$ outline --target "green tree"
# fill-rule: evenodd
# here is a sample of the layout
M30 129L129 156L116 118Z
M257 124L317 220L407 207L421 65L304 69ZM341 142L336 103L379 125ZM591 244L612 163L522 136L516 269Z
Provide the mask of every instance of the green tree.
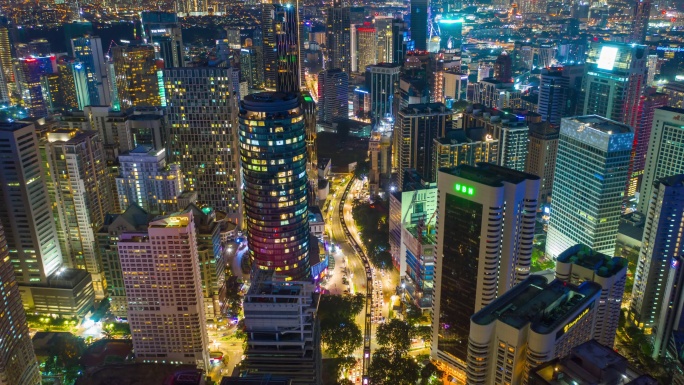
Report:
M321 323L321 339L326 348L326 352L331 355L337 357L346 357L352 355L355 349L361 345L363 340L362 334L357 324L350 320L346 320L343 322L336 322L332 320L327 320Z
M419 374L420 368L418 364L414 359L407 357L403 357L394 353L388 347L383 347L376 350L371 361L368 371L370 382L375 385L415 385L419 378Z
M378 344L389 349L394 355L401 356L408 352L409 348L410 348L413 331L413 327L406 322L398 319L392 319L390 322L382 324L377 328L376 337Z
M412 302L408 302L406 306L406 320L409 324L414 325L427 321L427 317L424 315L422 310L416 305Z
M428 360L423 366L420 370L420 385L430 385L434 383L439 383L439 379L442 375L442 372L438 370L438 369L433 363Z
M432 336L432 327L429 325L421 325L415 327L414 334L417 338L421 338L422 339L427 343L431 342Z

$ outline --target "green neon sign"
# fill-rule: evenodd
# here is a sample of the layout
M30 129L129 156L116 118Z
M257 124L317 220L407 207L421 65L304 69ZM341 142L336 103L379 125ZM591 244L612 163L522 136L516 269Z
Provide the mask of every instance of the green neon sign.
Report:
M464 185L458 183L456 184L455 185L455 189L456 191L467 195L472 196L476 193L473 187Z

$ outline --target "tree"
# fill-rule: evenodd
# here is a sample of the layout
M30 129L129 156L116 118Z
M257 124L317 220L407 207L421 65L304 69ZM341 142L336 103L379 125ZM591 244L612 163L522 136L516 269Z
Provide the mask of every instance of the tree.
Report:
M392 319L389 323L381 324L377 330L376 336L378 344L389 349L394 355L401 356L408 352L410 347L413 330L412 326L406 322L398 319Z
M431 342L432 336L432 327L428 325L419 325L421 326L416 326L414 330L414 334L417 338L421 338L422 339L427 343Z
M357 324L350 320L346 320L343 322L336 322L332 320L327 320L321 323L321 339L326 347L326 352L332 356L341 357L346 357L352 355L355 349L362 344L362 334Z
M427 321L426 317L421 309L416 305L412 302L408 302L406 309L406 320L409 324L414 325L423 322Z
M394 353L389 348L383 347L376 350L371 361L368 371L371 384L384 385L396 384L401 385L415 385L419 378L419 372L420 368L418 364L414 359L407 357L403 357Z
M438 369L433 363L428 360L425 364L420 370L420 385L430 385L433 383L439 383L439 379L442 375L442 372L438 370Z

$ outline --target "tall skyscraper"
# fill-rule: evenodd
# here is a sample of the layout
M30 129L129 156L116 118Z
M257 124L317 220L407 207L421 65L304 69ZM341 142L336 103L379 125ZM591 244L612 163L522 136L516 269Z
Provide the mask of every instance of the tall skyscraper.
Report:
M559 135L560 129L546 122L544 123L531 123L529 126L529 134L528 151L525 166L525 172L539 176L541 178L540 187L540 195L539 202L546 203L551 195L556 168L556 164Z
M239 162L236 138L237 122L237 99L233 87L232 76L233 70L229 68L197 67L165 70L167 102L167 118L170 125L170 161L179 163L184 174L186 191L198 191L198 201L211 207L226 212L233 222L239 225L242 219Z
M244 200L250 257L260 269L274 270L278 275L284 275L294 280L308 278L310 274L308 254L309 248L309 229L308 224L305 126L301 100L296 93L256 93L246 96L240 104L239 125L240 152L244 179Z
M429 15L430 11L430 0L410 0L410 21L411 39L415 45L415 49L421 51L426 51L427 49Z
M631 39L631 43L641 44L645 44L648 28L649 18L652 4L652 0L634 0L634 5L632 19Z
M69 59L65 55L59 58L57 65L58 69L57 73L43 75L41 78L41 85L44 99L50 112L61 111L80 110L87 105L91 104L87 88L87 75L81 63Z
M328 9L326 28L326 46L328 57L328 62L325 68L332 69L338 68L349 74L351 73L351 55L350 12L349 7L344 7L341 0L335 0L332 7Z
M341 119L347 119L349 111L348 100L349 83L348 85L349 76L348 72L344 72L339 68L321 71L318 76L318 122L323 123L330 124Z
M393 18L389 16L375 16L374 21L374 25L376 29L378 38L377 43L378 50L377 53L377 63L393 63L393 48L392 26Z
M497 58L494 64L494 78L498 81L505 83L509 83L513 82L512 63L512 59L510 55L506 52L502 52Z
M529 276L535 220L539 190L539 177L503 167L484 163L476 167L465 165L439 171L438 182L437 241L433 315L431 357L449 366L465 369L468 352L468 337L471 333L471 316Z
M563 75L563 67L541 68L541 75L537 113L541 115L542 121L547 122L556 127L560 127L561 119L564 115L566 108L568 95L570 87L568 78Z
M562 119L552 192L553 200L553 211L548 228L548 236L546 246L546 254L554 259L567 249L579 243L588 246L597 252L614 256L616 238L622 203L622 195L626 181L633 138L633 132L630 127L598 116L593 115Z
M90 105L109 105L111 102L111 93L107 70L107 61L104 55L101 38L96 36L88 36L86 37L81 37L71 40L71 47L74 53L74 57L83 64L87 77L87 87L90 101Z
M653 183L647 211L643 237L636 270L628 320L646 332L651 333L653 329L658 327L663 306L670 307L672 312L680 305L671 303L671 296L666 296L669 292L672 296L672 286L676 283L667 281L671 271L680 268L681 257L684 250L682 243L674 240L682 230L684 219L684 187L682 183L684 177L680 174L674 176L659 178Z
M4 237L2 226L0 226L0 297L4 299L0 304L0 313L4 315L0 319L0 334L4 336L0 341L0 383L11 385L17 384L36 385L41 383L40 374L29 331L15 275L9 257L8 247ZM9 221L9 218L3 220Z
M15 76L12 64L12 53L10 39L9 27L5 26L0 26L0 100L4 102L10 102L12 99L12 93L16 91Z
M134 107L162 106L165 101L162 101L161 92L164 88L160 84L160 69L156 60L154 47L150 45L139 45L125 45L112 47L112 57L116 79L116 87L120 108L124 110Z
M583 101L582 106L583 115L597 115L635 127L638 115L638 106L646 80L648 47L644 46L609 42L611 43L592 44L585 66L585 71L582 86Z
M395 138L395 148L398 158L399 185L403 185L405 170L412 169L416 170L423 180L434 183L434 157L433 152L434 140L445 136L453 129L453 111L449 109L442 103L430 103L428 104L412 104L400 110L397 116L394 134Z
M301 84L301 65L298 6L298 2L290 3L282 3L278 0L270 0L262 3L262 24L264 47L264 59L265 87L282 92L299 92Z
M382 63L366 67L366 88L370 94L370 112L371 118L378 122L389 114L393 116L393 100L401 69L401 65L397 64Z
M648 148L645 163L637 208L641 213L646 213L653 195L652 191L655 181L661 178L684 173L684 137L684 127L681 123L681 119L684 114L684 109L668 107L655 108L652 120L653 121L648 142Z
M105 215L112 210L112 197L107 190L107 176L102 145L98 132L92 131L81 132L71 131L58 131L47 134L48 145L46 146L47 162L51 171L50 176L55 187L55 204L62 220L57 225L60 233L64 235L62 253L65 260L72 267L88 271L92 275L93 288L97 298L105 298L106 284L95 243L95 232L104 223Z
M23 105L28 109L29 116L38 118L48 116L47 105L42 92L41 81L42 76L56 72L56 60L54 56L38 57L20 58L15 61L15 71L17 83Z
M145 11L141 13L142 27L146 43L154 45L157 54L157 58L164 60L164 68L175 68L184 66L184 50L181 31L181 27L176 14L172 12L150 11Z
M118 195L119 207L126 208L135 203L147 212L159 214L169 213L179 209L177 197L183 192L183 177L179 163L167 164L165 148L158 150L143 146L139 146L135 149L119 156L119 165L120 175L116 180Z
M207 334L201 283L197 241L192 212L164 218L150 222L146 232L122 233L117 243L128 304L128 319L137 360L143 362L179 363L194 365L207 369L209 364Z
M356 26L357 48L357 58L358 62L357 67L359 72L364 72L368 65L373 65L377 63L378 47L378 41L377 32L375 28L371 26L369 22L365 22L363 26Z
M316 105L309 91L303 91L302 94L306 137L307 149L307 170L309 189L309 202L315 204L318 200L318 170L317 166L318 162L317 141L317 110Z
M402 65L404 61L407 49L406 44L406 38L408 27L404 20L400 19L394 19L392 23L392 63Z

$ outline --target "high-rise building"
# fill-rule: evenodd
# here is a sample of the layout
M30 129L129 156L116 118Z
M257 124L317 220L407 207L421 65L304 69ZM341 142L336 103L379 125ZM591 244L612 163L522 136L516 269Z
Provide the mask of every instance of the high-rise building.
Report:
M305 125L301 99L296 93L276 93L249 94L240 102L239 125L239 135L240 151L244 181L244 200L250 256L258 268L271 270L295 280L310 277L308 253L309 241L308 212L307 208L306 139Z
M439 168L449 168L464 164L474 166L479 163L498 163L498 151L499 141L488 136L474 130L468 133L464 130L457 130L450 132L446 137L434 139L432 154L435 159L430 180L436 181Z
M74 61L65 56L61 56L58 61L58 71L55 73L43 75L41 79L41 85L44 99L50 112L76 110L82 110L86 105L90 105L90 99L87 88L87 74L82 64Z
M111 91L109 86L109 82L107 68L107 60L104 55L101 38L96 36L88 36L75 38L71 40L71 47L77 61L81 62L87 75L87 86L89 98L89 105L102 106L111 104Z
M453 50L460 49L463 40L462 31L462 27L464 20L463 16L459 14L450 13L442 16L442 17L438 22L440 29L440 49L445 50Z
M151 221L146 232L133 232L121 234L117 244L128 304L127 314L137 361L144 362L178 363L196 365L207 370L209 363L209 354L200 272L196 231L191 212Z
M358 62L357 67L359 72L364 72L368 65L373 65L377 63L378 48L377 33L376 28L372 27L370 23L366 22L363 26L356 26L357 50L357 58Z
M398 158L399 185L403 185L404 174L405 170L414 169L424 181L435 182L433 178L434 171L433 140L446 136L453 128L453 111L441 103L430 103L428 104L413 104L406 108L401 109L398 114L394 133L395 139L395 148Z
M124 213L108 213L105 219L103 226L97 230L97 245L102 263L104 275L107 282L107 288L110 305L110 310L114 316L123 318L127 318L127 311L128 305L126 297L126 290L124 282L124 277L119 257L118 242L122 233L143 233L147 231L148 224L153 220L156 215L149 214L137 205L133 204L125 209Z
M317 106L309 91L302 91L302 97L303 101L302 105L304 112L304 117L307 148L307 170L309 189L309 202L315 204L318 200L318 170L317 166L318 162L317 141Z
M649 18L652 4L652 0L635 0L634 8L633 8L631 36L631 43L642 44L646 43L646 37L648 30Z
M653 195L652 191L655 181L661 178L684 173L684 140L682 136L684 128L681 123L681 118L684 113L684 109L668 107L655 108L652 119L653 123L650 132L644 169L637 208L641 213L646 213Z
M474 385L501 384L527 384L529 374L532 369L552 359L561 357L569 353L574 347L591 340L595 322L599 316L596 309L601 293L601 286L590 281L577 286L558 280L548 282L545 277L534 275L514 287L472 316L470 331L468 342L467 383Z
M15 71L17 83L23 105L27 108L29 116L38 118L48 116L47 105L42 92L41 81L42 76L56 72L56 60L54 56L38 57L20 58L15 61Z
M183 176L179 164L167 164L165 149L156 150L141 145L129 152L119 156L119 167L120 175L116 180L118 195L119 207L127 208L134 203L147 212L158 214L170 213L179 209L177 197L181 195L183 187Z
M611 43L592 44L585 66L585 72L582 85L582 94L583 98L582 107L583 115L597 115L635 127L638 116L638 106L646 79L646 68L648 48L642 45Z
M301 83L301 61L300 48L298 2L293 3L282 3L278 0L270 0L262 3L262 24L264 48L264 62L265 84L266 88L274 89L281 92L299 92Z
M338 68L321 71L318 76L318 121L321 123L331 124L339 120L348 118L349 110L348 102L349 80L349 74Z
M394 19L392 23L392 63L402 65L404 61L407 49L407 41L408 27L404 20L400 19Z
M249 88L255 88L261 85L263 81L263 74L260 74L258 65L257 48L255 47L250 47L240 49L240 73L243 79L247 81Z
M393 45L392 28L393 18L390 16L375 16L374 21L374 25L376 29L378 38L377 45L378 49L377 56L377 63L393 63L393 52L392 43Z
M539 177L499 166L483 163L476 167L464 165L453 168L439 170L438 183L437 240L431 357L449 367L456 367L465 370L469 344L466 336L471 335L471 316L529 276L539 187Z
M490 77L483 79L474 85L473 103L480 104L490 108L502 109L509 108L515 108L519 107L521 93L514 88L514 82L502 82Z
M237 121L237 100L232 81L232 68L201 67L165 70L165 76L168 99L167 106L167 119L170 125L169 155L171 162L179 163L184 174L185 191L197 191L199 202L227 213L234 223L240 225L242 217L238 150L236 139Z
M638 111L637 124L635 128L635 138L631 156L628 182L625 194L625 198L634 197L636 192L640 189L646 162L646 157L649 146L649 142L656 108L667 106L668 96L665 94L649 91L646 96L642 97L639 103Z
M87 271L92 276L93 288L97 298L105 298L106 284L95 243L95 232L104 222L106 214L112 211L112 197L107 190L107 176L102 145L98 132L92 131L81 132L60 130L55 132L48 133L46 150L48 167L51 171L50 176L55 187L55 205L63 221L58 221L57 226L64 239L61 243L64 260L69 266Z
M633 131L629 126L597 116L593 115L562 119L559 138L555 172L552 191L553 203L553 211L548 228L548 236L546 246L546 254L554 259L567 249L577 244L584 244L597 252L614 256L617 231L622 205L622 195L626 181L633 138Z
M684 108L684 83L680 82L671 82L664 85L661 92L668 95L668 106L678 108Z
M563 67L541 68L541 75L538 106L537 113L541 115L542 121L547 122L556 127L560 127L561 119L565 113L570 86L568 77L563 76Z
M394 95L399 78L401 67L402 66L398 64L382 63L366 67L366 89L370 95L370 114L372 119L379 121L389 114L391 117L393 114L393 101Z
M21 298L12 266L9 257L9 252L1 225L0 228L0 297L4 299L0 304L0 313L4 315L0 319L0 335L5 336L0 342L0 383L10 385L39 385L41 381L39 369L26 320L26 315L22 306ZM11 218L3 218L6 223Z
M142 27L146 43L153 45L157 54L157 58L164 60L164 68L175 68L184 66L184 51L180 24L178 21L176 13L171 12L151 11L145 11L141 13Z
M556 268L556 279L576 285L588 281L596 283L601 286L601 296L596 306L596 317L593 338L605 346L613 347L615 337L621 313L621 309L626 279L627 267L627 260L621 257L613 257L600 253L595 252L591 249L583 245L575 245L560 254L557 259Z
M513 82L512 63L512 59L510 55L504 51L499 55L494 63L494 79L500 82L505 83L509 83Z
M117 95L121 109L125 110L131 107L154 107L163 106L165 101L162 97L163 83L160 85L161 72L155 54L155 48L151 45L135 44L137 45L128 45L116 46L111 49L115 73Z
M414 304L425 311L432 307L434 286L435 255L436 239L434 231L431 231L429 223L420 223L416 226L404 227L402 237L404 243L403 247L406 252L405 258L407 268L405 274L400 275L405 278L402 282L402 286Z
M16 90L15 77L12 62L12 52L11 48L9 27L5 26L0 26L0 100L4 102L9 102L13 99L12 94Z
M248 336L246 342L245 356L242 367L248 376L267 373L275 378L288 378L291 385L308 385L321 383L321 360L319 323L317 317L319 294L315 292L316 286L307 281L275 281L272 271L258 271L243 301L245 330Z
M411 39L415 45L415 50L422 51L427 51L428 29L429 18L430 8L430 0L411 0L410 5L410 23Z
M453 101L466 100L466 98L468 87L468 76L467 74L452 70L442 71L443 82L441 92L435 92L437 93L441 93L444 99L446 104L449 100Z
M528 151L525 166L525 172L539 176L541 178L540 187L540 196L539 201L543 203L548 201L552 191L555 171L559 136L560 129L551 125L549 122L543 123L531 123L529 126L529 134Z
M679 267L679 263L684 247L681 243L673 240L682 229L682 224L684 220L684 198L681 194L684 188L682 181L684 177L680 174L673 176L659 178L654 181L650 190L650 198L642 198L648 201L643 238L636 270L628 319L635 325L641 328L648 333L658 326L662 306L671 307L672 312L680 305L671 303L671 298L664 295L671 292L673 282L669 282L670 271Z
M373 131L369 139L369 147L370 169L368 175L368 179L370 196L376 196L381 192L380 188L387 185L387 181L391 178L392 165L391 142L391 132L385 132Z
M336 0L328 11L326 29L326 46L328 57L328 63L326 67L332 69L338 68L349 74L351 73L351 51L350 16L350 11L349 7L344 7L341 0Z

